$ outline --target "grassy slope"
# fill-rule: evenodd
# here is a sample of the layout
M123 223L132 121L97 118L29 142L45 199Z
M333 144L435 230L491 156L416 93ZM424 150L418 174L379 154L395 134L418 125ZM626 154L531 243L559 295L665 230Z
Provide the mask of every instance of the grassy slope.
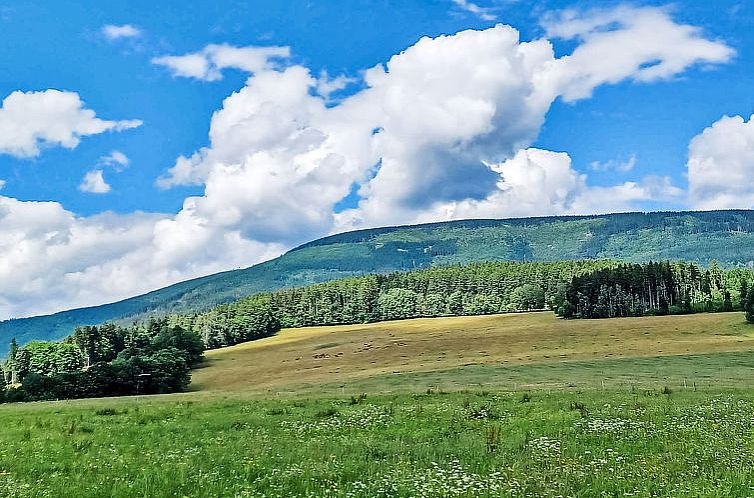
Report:
M734 497L751 495L754 467L752 354L754 343L739 314L565 322L543 313L534 314L404 321L360 326L288 330L275 337L210 353L209 365L195 374L197 391L178 395L9 405L0 406L0 496L161 497L173 496L348 497L653 496ZM295 389L303 396L256 395L261 391ZM369 395L354 405L348 394L366 389ZM600 381L605 374L618 376L603 389ZM682 379L704 379L683 389ZM661 394L660 386L673 385L673 394ZM443 394L437 387L465 389ZM405 391L401 394L375 395L379 391ZM518 376L519 386L511 385L510 375ZM724 387L737 378L738 388Z
M473 386L488 389L508 389L530 385L595 387L607 381L609 385L651 382L681 384L708 383L712 375L717 384L726 377L749 379L748 355L754 351L754 331L744 323L741 313L635 318L608 320L562 320L547 312L485 316L421 319L370 324L283 330L276 336L207 353L207 366L195 372L193 386L196 390L255 393L339 393L421 391L431 387L455 389Z
M448 264L495 260L531 260L535 261L592 258L611 258L633 261L684 259L705 264L714 259L727 266L751 263L754 259L754 211L719 211L721 212L624 214L581 217L553 217L503 220L471 220L405 227L392 227L345 233L309 243L274 260L246 269L227 272L177 284L151 293L108 305L65 312L50 316L0 322L0 354L14 335L22 344L33 339L57 339L66 336L79 324L94 324L109 320L130 319L152 313L190 312L207 309L217 304L232 301L252 293L336 279L357 274L403 270Z

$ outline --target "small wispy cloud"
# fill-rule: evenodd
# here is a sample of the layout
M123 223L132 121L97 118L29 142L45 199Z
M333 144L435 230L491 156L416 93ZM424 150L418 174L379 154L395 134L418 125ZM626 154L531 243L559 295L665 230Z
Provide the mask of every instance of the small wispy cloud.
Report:
M106 182L103 176L103 170L99 169L95 169L86 173L79 187L80 191L88 193L103 194L107 193L111 190L111 186Z
M611 160L604 162L594 161L590 164L590 168L594 171L613 171L625 173L631 171L634 167L636 163L636 155L632 154L627 160L623 161L615 160Z
M119 172L126 168L130 163L130 159L124 153L117 150L113 150L109 155L103 156L99 159L98 164L104 166L112 166L115 170Z
M278 46L252 46L238 47L225 44L220 45L210 44L200 51L179 55L172 55L156 57L151 60L153 64L164 66L170 70L174 76L192 78L205 81L216 81L222 79L222 69L233 68L250 73L255 73L273 67L282 60L287 59L290 55L290 47Z
M120 173L130 164L130 160L127 155L122 152L114 149L110 154L100 157L95 168L86 173L81 183L78 188L82 192L98 194L104 194L112 191L111 186L104 178L104 167L111 167L116 173Z
M132 25L129 24L119 25L108 24L103 26L101 31L106 38L111 41L121 39L138 37L142 34L140 30Z
M459 8L468 12L472 13L476 15L483 20L488 21L493 21L497 19L495 15L491 13L491 9L480 6L467 0L452 0L455 5Z

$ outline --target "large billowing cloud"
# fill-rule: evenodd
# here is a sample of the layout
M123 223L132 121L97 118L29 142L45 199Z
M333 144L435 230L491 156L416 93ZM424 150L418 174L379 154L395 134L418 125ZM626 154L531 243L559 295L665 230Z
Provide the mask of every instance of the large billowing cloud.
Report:
M520 42L516 29L501 25L482 31L465 31L454 35L425 39L364 74L366 88L330 107L314 91L317 82L304 67L294 66L281 71L265 71L249 77L246 87L227 99L213 118L210 133L211 145L190 157L182 157L159 184L164 187L183 184L206 184L207 194L196 203L199 210L211 217L231 211L244 227L244 234L277 237L308 236L335 224L338 229L404 222L437 213L437 205L484 204L491 215L506 216L514 213L505 202L493 209L491 201L505 197L498 192L501 184L496 166L533 142L553 101L560 96L572 100L588 96L594 87L627 79L647 80L672 77L694 64L722 62L732 56L732 51L722 43L705 39L698 29L674 23L664 10L621 8L615 11L594 11L579 19L572 13L560 13L561 27L556 31L551 17L547 25L557 37L579 37L580 43L570 56L555 58L549 41ZM361 197L358 207L333 216L333 207L355 185ZM542 209L551 212L574 211L573 195L564 197L567 205L542 203ZM243 200L227 208L226 198ZM294 220L287 231L281 217Z
M751 117L747 122L742 116L726 117L722 118L693 138L689 146L689 155L687 164L690 202L694 207L702 209L754 208L754 122Z
M210 122L210 145L178 160L158 182L158 186L203 185L204 194L186 199L182 210L175 215L77 218L57 204L24 203L0 196L0 251L16 250L0 269L0 316L28 314L124 297L190 277L254 263L277 254L294 244L338 230L375 225L483 216L492 217L631 209L640 200L678 197L679 191L665 178L651 178L604 187L589 187L586 176L575 171L567 154L530 148L553 101L560 97L572 100L588 96L595 86L629 79L648 80L647 67L659 65L663 79L677 74L692 65L721 62L733 54L723 43L705 39L698 30L674 23L664 10L638 8L630 22L600 21L604 13L589 13L582 27L553 35L579 37L573 54L557 59L548 40L521 42L517 30L506 26L423 39L388 61L363 73L363 88L338 101L329 100L328 76L315 77L303 65L281 65L289 50L211 45L200 52L156 59L176 75L215 81L228 66L252 72L244 87L226 98ZM614 58L631 61L602 70L590 54L604 55L609 47ZM359 205L341 211L338 204L352 192L359 192ZM664 31L645 40L649 29ZM568 14L569 24L579 19Z
M31 157L39 155L42 147L51 146L60 146L71 149L78 145L82 137L99 134L108 131L119 131L140 126L142 121L133 120L108 121L96 117L95 112L86 108L77 93L51 90L36 92L13 92L4 99L0 108L0 153L8 154L18 157Z
M434 202L429 208L416 212L410 210L393 213L394 218L390 218L391 223L422 223L453 219L490 218L563 214L606 213L635 209L636 202L649 200L675 202L682 196L682 190L673 186L668 177L648 177L639 182L627 182L607 187L591 187L587 185L587 177L572 168L569 154L532 148L517 151L515 156L501 163L490 165L497 178L496 187L485 198ZM354 224L347 217L353 213L348 211L339 215L339 221L346 227Z

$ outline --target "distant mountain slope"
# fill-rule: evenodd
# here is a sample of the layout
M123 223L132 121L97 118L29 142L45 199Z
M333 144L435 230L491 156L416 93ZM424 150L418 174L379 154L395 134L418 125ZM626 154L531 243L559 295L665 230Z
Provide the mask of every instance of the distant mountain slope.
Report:
M305 244L276 259L245 269L225 272L180 283L147 294L111 304L62 312L52 315L0 322L0 352L4 352L7 343L15 336L21 344L36 339L57 339L66 336L78 325L114 320L133 320L150 314L181 313L199 311L257 292L321 282L359 274L388 272L452 264L494 260L541 261L606 258L637 262L652 260L689 260L705 265L714 259L722 266L754 265L754 211L741 210L706 212L629 213L588 216L564 216L495 220L469 220L355 231L327 237Z

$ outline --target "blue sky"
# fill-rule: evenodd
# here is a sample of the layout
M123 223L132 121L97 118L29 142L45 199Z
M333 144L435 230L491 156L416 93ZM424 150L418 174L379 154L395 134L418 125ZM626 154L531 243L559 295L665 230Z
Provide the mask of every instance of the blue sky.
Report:
M487 21L444 0L376 2L300 1L193 2L190 8L178 1L152 2L74 2L29 1L2 4L0 55L5 70L0 78L0 96L16 90L42 90L50 88L74 91L102 118L138 118L146 123L138 130L89 137L73 150L51 148L32 160L0 155L0 177L7 181L3 194L26 200L56 200L77 214L87 215L105 210L177 212L187 194L199 193L201 188L156 189L153 181L174 163L176 157L206 145L210 117L226 96L243 85L245 74L230 70L224 80L208 83L175 78L149 61L154 56L195 51L212 42L239 45L290 45L294 60L313 69L357 76L359 71L382 62L425 36L435 36L472 28L485 28L500 22L516 27L525 41L544 35L537 18L544 11L576 6L585 7L596 2L477 2L492 7L497 20ZM629 82L598 88L593 98L572 104L555 102L535 146L569 152L577 170L589 171L591 162L626 161L635 154L637 163L628 178L654 173L670 174L682 185L688 142L694 135L724 114L748 114L754 107L750 82L754 64L754 33L748 28L754 18L754 7L734 0L711 3L700 1L673 3L675 19L702 27L713 38L722 38L739 52L735 62L708 70L694 70L670 82L639 85ZM131 166L119 174L105 174L113 189L106 197L79 192L80 177L112 150L121 150L131 159ZM144 33L136 39L109 41L100 32L104 24L131 24ZM596 185L612 182L615 172L591 172L590 181ZM571 44L559 43L555 48L566 52ZM646 4L668 5L664 2L642 2Z
M103 120L108 131L73 132L77 143L35 138L40 151L19 153L13 132L0 142L0 248L7 254L0 269L0 319L119 299L187 278L256 263L308 239L351 228L467 217L499 217L644 209L750 208L754 203L754 189L747 180L754 171L754 131L748 121L754 105L751 82L754 71L754 6L741 1L599 2L499 0L310 1L180 2L0 2L0 98L24 91L5 123L12 131L36 126L34 138L50 132L51 120L36 123L31 92L61 91ZM187 56L216 67L212 77L181 74L179 64L159 63L163 56ZM244 47L281 47L290 57L269 57L250 68ZM349 83L331 94L321 89L322 70ZM102 159L118 151L128 164ZM123 36L107 36L107 25L119 32ZM180 157L191 158L179 171ZM218 63L226 55L237 62Z

